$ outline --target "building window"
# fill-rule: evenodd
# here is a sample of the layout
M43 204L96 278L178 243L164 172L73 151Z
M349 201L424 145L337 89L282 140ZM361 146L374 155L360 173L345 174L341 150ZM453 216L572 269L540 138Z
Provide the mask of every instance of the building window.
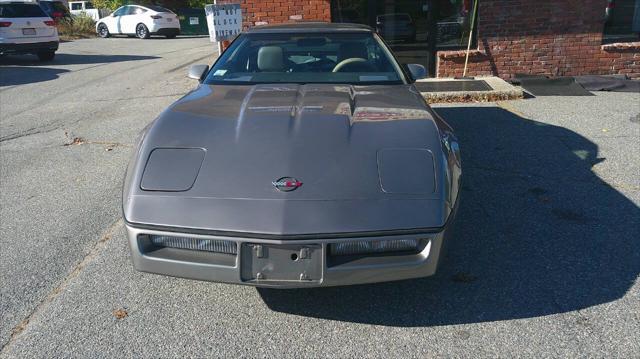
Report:
M607 6L605 12L605 22L603 38L603 43L610 43L636 41L640 41L640 0L607 0Z
M332 22L357 23L369 25L388 43L401 63L416 63L425 65L433 76L435 71L436 51L441 50L466 49L471 31L474 0L331 0ZM472 41L472 47L476 46L475 32Z
M443 50L467 48L469 37L471 33L471 27L473 11L473 0L438 0L435 4L437 13L436 17L437 25L436 23L437 34L436 41L438 49ZM471 45L475 46L475 35Z

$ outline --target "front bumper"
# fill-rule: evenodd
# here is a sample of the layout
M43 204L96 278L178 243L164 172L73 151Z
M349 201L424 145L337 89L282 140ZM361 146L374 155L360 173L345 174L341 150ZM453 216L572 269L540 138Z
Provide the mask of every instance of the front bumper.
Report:
M282 240L220 236L202 234L180 233L168 231L137 228L127 223L126 228L134 267L140 271L200 280L278 288L295 288L348 285L389 281L431 276L436 272L444 243L449 232L446 228L438 232L387 236L336 238L293 240ZM346 241L363 241L409 239L419 238L421 245L417 252L402 252L380 255L334 256L330 253L329 245ZM153 249L148 244L151 235L231 241L236 243L237 251L236 255L171 248ZM300 253L300 249L312 251L316 264L305 267L301 270L299 265L292 262L294 253ZM257 247L263 247L274 256L266 262L257 263L252 251ZM271 271L263 279L260 274L255 275L256 267L261 267ZM277 279L270 279L272 273L287 276L287 280Z
M46 42L24 43L0 43L0 54L4 55L7 54L34 54L43 51L55 51L58 49L59 43L58 41L50 41Z

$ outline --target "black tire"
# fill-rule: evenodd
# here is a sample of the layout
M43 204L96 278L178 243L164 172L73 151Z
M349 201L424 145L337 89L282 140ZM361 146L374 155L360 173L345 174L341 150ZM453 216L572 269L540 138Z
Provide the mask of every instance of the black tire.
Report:
M147 39L151 36L150 35L148 28L143 24L141 23L136 26L136 36L141 39Z
M100 23L97 28L97 32L98 36L102 38L106 38L110 37L110 34L108 28L104 23Z
M176 34L168 34L170 35L166 35L164 36L168 39L172 39L176 38Z
M55 56L55 51L40 51L42 52L38 52L37 55L40 61L44 62L53 60Z

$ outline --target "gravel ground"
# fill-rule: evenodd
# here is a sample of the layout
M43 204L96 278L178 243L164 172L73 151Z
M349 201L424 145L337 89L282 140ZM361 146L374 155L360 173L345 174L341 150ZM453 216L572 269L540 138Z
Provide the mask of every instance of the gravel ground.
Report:
M121 180L137 133L168 105L195 85L183 76L190 62L210 63L215 53L213 45L203 38L143 41L123 38L65 42L55 63L39 64L29 57L0 58L0 286L0 357L263 356L314 357L402 357L435 356L477 357L640 356L640 208L640 94L599 93L592 97L545 97L492 104L454 104L435 107L457 130L463 152L464 175L456 241L451 244L448 261L436 277L409 281L339 288L281 291L194 281L135 272L131 266L120 213Z

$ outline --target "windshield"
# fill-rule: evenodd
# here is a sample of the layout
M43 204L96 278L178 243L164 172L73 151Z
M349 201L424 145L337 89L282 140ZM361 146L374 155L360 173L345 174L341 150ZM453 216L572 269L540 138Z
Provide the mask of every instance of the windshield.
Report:
M212 84L313 83L372 84L405 84L405 78L399 66L387 48L377 37L370 33L311 33L307 34L291 33L241 35L223 54L209 73L204 83Z
M12 3L6 4L0 3L0 17L9 18L18 18L41 17L48 17L43 11L37 4L23 3Z
M40 5L45 11L52 12L56 11L61 12L66 14L67 10L63 3L58 1L42 1L41 0Z

